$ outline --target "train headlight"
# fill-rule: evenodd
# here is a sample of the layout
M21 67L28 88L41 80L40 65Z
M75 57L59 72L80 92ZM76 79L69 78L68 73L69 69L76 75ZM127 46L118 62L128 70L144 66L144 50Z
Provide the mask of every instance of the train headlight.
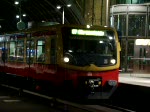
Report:
M110 86L116 86L117 85L117 81L115 80L109 80L108 83Z
M68 57L64 57L64 62L67 63L69 62L69 58Z
M111 59L110 62L111 64L115 64L116 62L116 60L115 59Z

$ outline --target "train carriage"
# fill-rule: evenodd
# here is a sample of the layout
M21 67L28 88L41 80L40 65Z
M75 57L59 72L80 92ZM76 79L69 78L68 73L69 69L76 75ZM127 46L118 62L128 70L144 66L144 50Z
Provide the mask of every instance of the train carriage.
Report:
M5 83L7 82L12 85L18 86L22 88L43 91L49 93L57 93L65 95L72 95L76 97L83 97L89 99L106 99L110 97L118 86L118 80L120 61L120 44L118 38L117 32L113 28L97 26L92 26L88 28L84 25L54 25L52 26L44 26L36 28L11 33L0 36L0 61L1 83Z

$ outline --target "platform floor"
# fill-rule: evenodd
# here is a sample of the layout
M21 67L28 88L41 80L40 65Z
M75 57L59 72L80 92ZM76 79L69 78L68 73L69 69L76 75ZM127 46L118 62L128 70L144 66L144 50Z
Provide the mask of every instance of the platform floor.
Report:
M150 87L150 74L139 74L135 73L137 74L129 73L120 73L119 76L119 82L122 83L132 84L141 86L145 86Z

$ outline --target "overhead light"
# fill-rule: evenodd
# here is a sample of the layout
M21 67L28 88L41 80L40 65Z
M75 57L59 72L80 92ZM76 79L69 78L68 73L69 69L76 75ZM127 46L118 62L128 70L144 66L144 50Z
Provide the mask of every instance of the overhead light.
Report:
M17 5L19 4L19 1L15 1L14 4Z
M27 14L23 14L23 17L27 16L25 15Z
M71 7L71 4L67 4L67 7Z
M62 7L59 5L58 4L57 9L60 9Z
M16 18L20 18L19 15L16 15Z
M62 8L63 12L62 13L62 24L64 24L64 7L71 7L71 4L66 4L68 5L64 5L60 6L62 5L56 5L58 6L55 8L60 9Z

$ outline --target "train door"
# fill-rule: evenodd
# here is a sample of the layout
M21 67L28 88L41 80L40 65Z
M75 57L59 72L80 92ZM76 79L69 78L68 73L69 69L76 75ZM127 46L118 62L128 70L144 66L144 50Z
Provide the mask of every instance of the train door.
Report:
M4 49L4 42L0 42L0 72L2 72L5 62L4 57L4 52L5 54Z
M134 53L134 41L136 40L132 39L129 39L127 43L128 44L127 47L127 52L126 50L127 54L127 72L133 72L133 67L134 59L133 61Z
M50 53L50 63L52 64L56 64L57 63L57 59L56 61L57 57L57 56L56 52L57 54L56 49L56 39L52 38L51 40Z
M127 50L128 46L128 41L125 39L121 39L121 49L120 56L121 54L120 59L120 65L121 63L120 68L122 71L123 72L128 72L129 68L129 67L127 63L129 63L129 59L128 61L127 58L129 55L127 55L128 53L128 48Z
M150 39L137 39L135 40L134 49L134 59L133 57L134 61L134 74L135 72L138 73L150 73Z
M33 62L35 57L35 44L34 40L27 40L26 43L26 61L28 64L30 69L30 65L34 63Z
M2 59L2 54L3 42L0 42L0 67L3 62Z
M31 69L35 58L35 43L33 39L27 39L26 42L26 62L28 66L26 73L27 72L26 76L27 74L27 77L33 77L34 73L33 69ZM32 76L29 75L32 74Z

